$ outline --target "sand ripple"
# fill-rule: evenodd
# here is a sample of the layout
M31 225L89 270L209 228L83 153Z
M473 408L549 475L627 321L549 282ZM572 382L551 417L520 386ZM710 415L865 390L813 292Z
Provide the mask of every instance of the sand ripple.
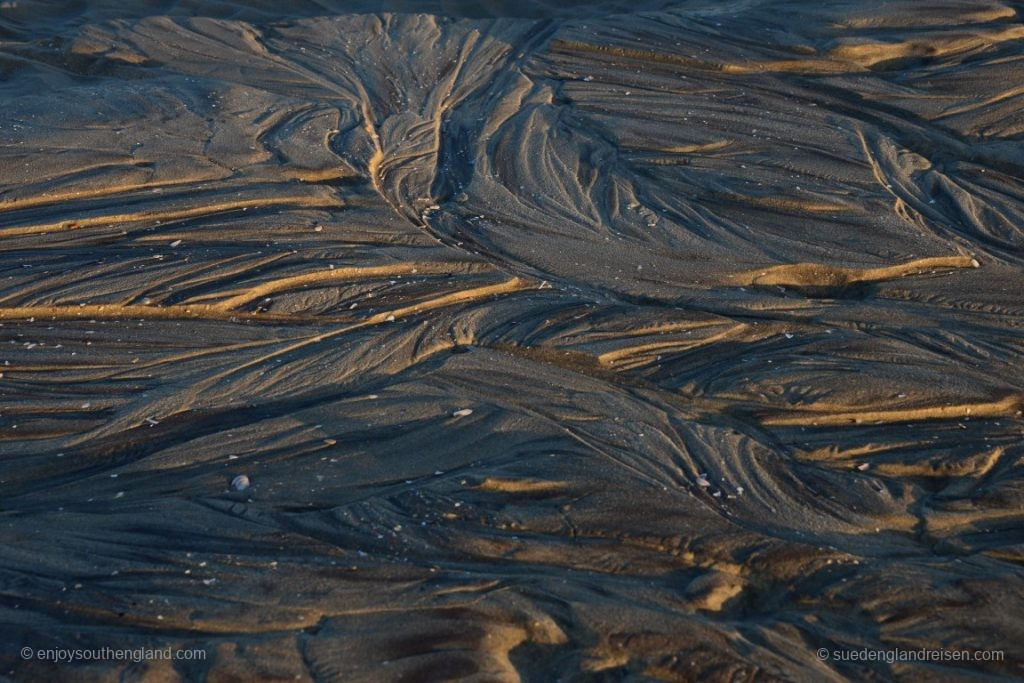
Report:
M98 2L9 2L0 6L0 464L4 674L28 679L219 680L945 680L1022 675L1024 292L1024 70L1019 3L964 1L527 2ZM15 656L20 647L205 647L206 662L52 664ZM1005 650L1001 662L880 663L818 661L817 649Z

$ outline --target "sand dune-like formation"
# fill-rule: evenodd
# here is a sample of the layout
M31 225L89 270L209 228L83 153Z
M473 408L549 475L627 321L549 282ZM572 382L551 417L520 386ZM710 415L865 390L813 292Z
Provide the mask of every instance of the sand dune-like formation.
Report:
M1024 537L1024 117L1024 5L996 0L736 1L200 0L60 3L23 0L0 3L0 589L0 671L7 680L370 681L1012 680L1024 676ZM106 648L202 651L188 659L48 661L40 650ZM838 659L831 652L965 652L928 661Z

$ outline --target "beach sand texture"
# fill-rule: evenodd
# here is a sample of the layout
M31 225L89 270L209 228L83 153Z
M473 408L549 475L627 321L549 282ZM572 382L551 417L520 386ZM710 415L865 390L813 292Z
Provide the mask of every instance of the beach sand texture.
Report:
M972 680L1024 677L1024 3L980 0L694 0L678 2L192 0L149 2L9 0L0 5L0 616L0 672L10 680L409 681ZM56 663L18 656L22 648L202 647L204 661ZM819 660L816 650L1004 650L1003 661L878 662Z

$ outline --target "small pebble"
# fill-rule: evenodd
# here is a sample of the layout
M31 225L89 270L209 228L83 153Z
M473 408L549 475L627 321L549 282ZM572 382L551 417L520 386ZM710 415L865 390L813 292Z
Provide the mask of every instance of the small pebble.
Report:
M452 416L457 418L460 417L464 417L472 414L473 410L468 408L463 408L465 409L460 409L453 412Z

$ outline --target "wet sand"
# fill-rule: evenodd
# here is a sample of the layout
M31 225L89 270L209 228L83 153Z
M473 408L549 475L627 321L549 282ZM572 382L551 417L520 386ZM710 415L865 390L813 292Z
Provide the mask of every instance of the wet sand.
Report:
M11 680L409 681L976 680L1024 677L1024 23L1024 3L977 0L650 2L266 2L49 2L17 0L0 5L0 604L0 674ZM205 649L205 661L56 663L19 657L20 648L168 647ZM1003 661L820 661L816 650L1004 650Z

